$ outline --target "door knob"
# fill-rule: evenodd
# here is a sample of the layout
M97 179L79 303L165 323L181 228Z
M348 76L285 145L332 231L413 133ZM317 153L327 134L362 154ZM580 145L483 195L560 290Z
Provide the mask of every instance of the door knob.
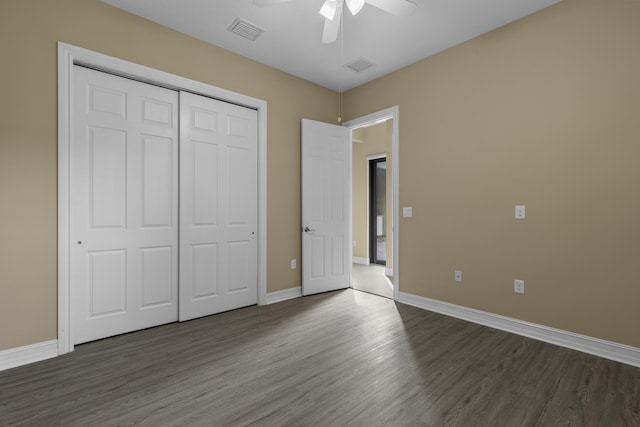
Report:
M306 232L313 232L317 230L311 229L309 227L305 227L303 231Z

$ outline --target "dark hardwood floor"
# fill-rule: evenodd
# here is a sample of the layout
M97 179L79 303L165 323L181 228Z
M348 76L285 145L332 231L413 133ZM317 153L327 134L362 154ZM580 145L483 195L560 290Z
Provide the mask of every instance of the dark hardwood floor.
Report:
M247 308L184 323L171 324L78 346L75 352L54 359L0 372L0 426L244 426L605 426L640 426L640 369L393 302L388 299L356 291L347 290L287 301L269 306Z

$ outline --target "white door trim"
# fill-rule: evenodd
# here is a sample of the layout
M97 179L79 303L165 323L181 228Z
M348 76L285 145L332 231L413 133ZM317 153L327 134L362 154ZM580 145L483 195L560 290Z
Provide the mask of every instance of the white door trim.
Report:
M72 135L72 109L73 65L81 65L129 78L176 90L184 90L257 110L258 114L258 305L267 304L266 285L266 264L267 244L266 240L267 138L267 102L196 81L64 43L58 41L58 355L73 351L72 308L70 290L70 216L69 158Z
M381 153L377 154L367 155L367 161L381 159L385 159L387 158L387 154L385 153Z
M392 107L357 118L344 123L343 126L349 127L351 130L385 120L392 119L392 202L393 224L392 254L393 282L393 299L398 302L400 293L400 263L399 236L400 232L399 225L399 214L400 210L399 205L399 106ZM352 201L350 198L350 212L349 216L352 222ZM350 156L352 159L352 154L353 144L350 144Z

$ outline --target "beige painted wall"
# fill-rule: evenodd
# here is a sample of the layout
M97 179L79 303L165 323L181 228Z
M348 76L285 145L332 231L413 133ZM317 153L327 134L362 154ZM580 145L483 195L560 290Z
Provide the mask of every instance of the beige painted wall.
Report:
M56 42L61 41L265 100L268 104L268 292L299 286L301 282L300 270L290 270L290 258L300 259L300 119L304 117L332 123L337 115L336 93L145 20L94 0L1 0L0 5L0 90L4 98L0 110L0 304L0 350L55 339L57 335L57 71Z
M367 259L369 258L367 229L368 225L368 184L367 175L366 154L360 153L365 151L369 146L365 141L365 128L354 129L352 133L353 142L352 143L352 224L353 256Z
M625 344L640 347L640 281L637 270L640 257L640 93L640 2L633 0L565 0L556 5L347 93L344 100L348 120L398 104L400 109L400 206L413 206L413 218L400 218L401 291ZM514 219L514 204L527 205L527 220ZM525 279L526 295L516 295L513 291L513 279ZM464 272L464 283L457 283L452 279L455 268Z
M369 165L368 156L378 154L387 154L386 193L386 207L387 217L385 225L387 240L387 268L392 268L392 160L391 156L392 150L392 119L385 122L364 128L354 129L353 136L354 140L352 155L352 203L353 209L352 213L353 235L356 244L353 248L353 256L368 259L369 255L368 220L369 216L369 199L368 195L369 187Z

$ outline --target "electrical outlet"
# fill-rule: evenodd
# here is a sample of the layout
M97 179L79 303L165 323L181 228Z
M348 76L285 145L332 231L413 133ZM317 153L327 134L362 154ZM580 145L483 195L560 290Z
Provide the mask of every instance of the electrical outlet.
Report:
M297 267L297 261L296 259L292 259L291 262L291 269L296 269Z
M519 205L515 206L515 218L518 219L525 219L526 215L526 209L524 205Z
M525 292L525 287L524 280L514 280L514 292L520 294L524 294Z
M462 273L463 272L455 270L457 271L454 271L454 280L457 282L462 282Z

